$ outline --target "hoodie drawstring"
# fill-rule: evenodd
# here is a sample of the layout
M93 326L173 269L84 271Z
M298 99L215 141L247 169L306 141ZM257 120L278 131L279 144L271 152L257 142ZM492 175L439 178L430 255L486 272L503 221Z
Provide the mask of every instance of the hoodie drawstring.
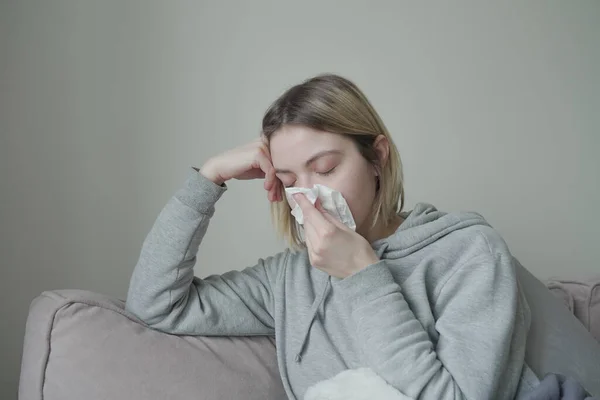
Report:
M315 300L309 312L309 316L310 318L308 322L298 351L295 357L295 362L298 363L302 360L302 354L313 322L318 312L318 309L328 293L331 283L331 276L328 276L326 284L324 288L320 294Z

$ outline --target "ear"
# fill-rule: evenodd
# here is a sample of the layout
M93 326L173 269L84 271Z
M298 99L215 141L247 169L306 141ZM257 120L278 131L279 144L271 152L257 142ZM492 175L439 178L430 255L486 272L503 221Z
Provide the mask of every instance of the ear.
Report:
M389 141L385 135L381 134L376 137L376 138L373 144L373 147L376 152L378 156L379 162L379 170L377 169L375 170L375 174L377 177L382 169L383 169L387 162L389 157Z

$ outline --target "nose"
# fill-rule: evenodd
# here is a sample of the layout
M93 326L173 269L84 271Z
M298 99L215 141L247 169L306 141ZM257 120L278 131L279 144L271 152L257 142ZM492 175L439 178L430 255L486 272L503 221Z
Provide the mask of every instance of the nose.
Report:
M297 176L294 186L300 188L304 188L309 187L307 184L308 180L304 177Z
M315 182L313 178L309 177L302 177L298 176L295 183L294 187L308 188L312 188L316 182Z

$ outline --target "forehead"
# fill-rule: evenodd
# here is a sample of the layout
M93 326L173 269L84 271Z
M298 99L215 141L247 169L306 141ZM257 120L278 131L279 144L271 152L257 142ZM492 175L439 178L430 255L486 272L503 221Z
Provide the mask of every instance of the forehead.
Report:
M297 166L305 162L318 152L332 150L338 150L344 152L352 145L352 141L340 135L322 131L315 130L311 128L302 126L285 126L274 133L270 140L269 147L273 164L277 168L284 168L290 166Z

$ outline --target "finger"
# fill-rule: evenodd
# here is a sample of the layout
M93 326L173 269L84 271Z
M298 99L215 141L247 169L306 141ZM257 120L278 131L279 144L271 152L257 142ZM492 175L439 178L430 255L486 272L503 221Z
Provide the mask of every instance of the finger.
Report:
M268 189L269 183L269 178L270 180L269 174L265 174L265 183L264 185L267 192L267 198L268 198L270 202L274 202L276 199L276 193L274 189L275 189L276 183L274 182L270 183L271 187L269 188Z
M236 179L240 180L257 179L265 178L265 173L261 170L258 168L254 168L238 176Z
M317 230L311 220L306 218L306 215L304 215L304 224L303 224L305 232L305 236L310 239L314 241L317 237Z
M279 201L280 193L280 182L278 178L276 177L275 176L274 181L271 190L273 194L273 198L275 202Z
M267 191L271 189L273 180L275 176L275 172L273 167L270 161L266 155L263 149L257 153L255 162L259 165L257 165L265 174L265 180L264 187Z
M319 198L317 198L315 203L314 206L316 208L321 212L324 213L326 213L326 210L323 208L321 199Z
M260 142L267 146L269 145L269 141L265 134L264 135L264 131L263 133L261 133L259 140Z
M270 191L272 190L275 185L276 181L276 179L275 172L273 167L270 167L269 172L265 173L265 179L264 186L265 190Z
M329 212L323 208L322 204L320 200L321 199L317 199L315 206L322 214L328 221L335 225L339 228L343 229L347 229L346 225L344 224L338 219Z
M303 225L304 229L304 237L307 247L309 254L312 253L313 249L313 244L317 240L318 240L317 234L314 227L313 227L311 223L305 220Z
M275 202L276 202L278 197L277 188L277 184L278 183L274 182L272 187L269 191L270 196L272 200L270 201Z
M316 265L317 262L315 250L315 245L319 244L320 238L318 233L314 227L309 221L305 221L304 228L304 234L305 242L308 252L310 263L312 267L318 268L326 272L321 265Z
M270 167L270 172L268 173L269 177L269 181L267 190L271 190L275 187L278 180L275 169L272 162L271 156L269 150L267 146L263 146L263 153L268 161L269 169Z
M261 150L268 160L270 165L273 167L272 157L270 153L270 150L268 142L265 138L265 140L261 146Z
M330 221L334 220L336 218L333 218L329 212L323 208L322 204L320 199L316 199L318 200L315 203L315 208L322 214L324 218Z
M273 164L270 152L269 145L269 141L267 137L262 133L260 139L262 143L261 149L268 160L269 164L271 168L271 175L265 183L265 189L269 190L272 193L271 196L272 201L281 201L281 194L278 193L281 189L281 183L277 177Z
M306 226L305 224L304 227L304 242L308 251L309 258L309 262L310 260L312 265L312 260L310 254L311 256L312 250L312 240L307 231Z
M319 230L327 227L329 223L320 211L316 209L310 201L306 197L303 193L298 193L294 195L294 199L301 208L306 224L306 220L310 221L313 227Z
M283 186L282 182L278 179L276 179L276 201L280 202L283 201Z

